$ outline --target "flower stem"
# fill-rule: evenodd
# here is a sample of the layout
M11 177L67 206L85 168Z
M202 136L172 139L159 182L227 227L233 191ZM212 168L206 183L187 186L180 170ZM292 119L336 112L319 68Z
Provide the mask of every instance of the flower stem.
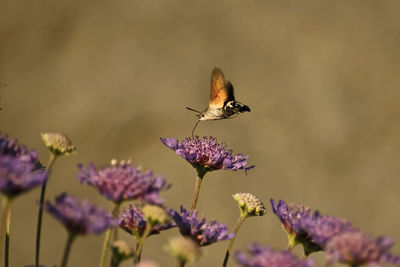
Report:
M178 259L178 267L184 267L186 263L186 261L182 259Z
M67 241L64 252L62 260L60 267L66 267L71 247L76 235L73 233L69 233Z
M109 242L111 237L112 231L114 229L108 228L110 229L107 229L103 243L102 251L100 259L100 263L99 265L100 267L104 267L106 262L107 254L109 246ZM112 212L112 213L114 217L118 216L119 211L120 203L116 203L116 204ZM114 233L114 238L117 233L115 231Z
M0 224L0 261L4 258L4 267L8 267L9 263L9 242L10 224L12 205L12 199L4 195L2 197L1 221Z
M112 214L114 218L118 218L119 217L120 207L121 203L117 203L119 204L116 204L112 212ZM115 227L113 237L113 241L119 240L118 239L118 227Z
M196 182L195 189L192 201L191 207L191 211L192 213L195 208L197 203L200 190L201 183L204 176L206 172L203 172L199 170L197 170L198 174L196 177Z
M150 233L153 226L152 224L148 223L147 224L143 234L139 240L137 246L135 258L134 263L136 263L140 262L141 258L141 254L144 242L147 237Z
M230 240L225 256L223 264L223 267L226 267L229 259L230 253L231 250L236 236L240 227L244 221L247 217L247 214L243 212L237 221L233 232L235 234L231 240Z
M50 172L53 165L55 161L57 156L55 154L51 153L50 152L50 157L48 163L46 167L46 171L48 176L46 181L42 184L40 199L39 203L38 218L37 226L36 239L35 261L35 267L39 267L40 246L41 230L43 211L45 194L46 190L47 180L48 182Z

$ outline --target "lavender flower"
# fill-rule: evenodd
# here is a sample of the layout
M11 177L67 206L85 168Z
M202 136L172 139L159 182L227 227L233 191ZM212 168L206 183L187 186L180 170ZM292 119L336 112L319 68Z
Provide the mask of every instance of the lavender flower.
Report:
M283 267L281 266L290 267L311 267L313 264L313 260L310 259L306 260L300 260L294 255L290 252L286 250L282 251L272 251L268 246L262 247L257 244L252 244L248 250L250 257L247 256L245 252L238 251L235 253L235 257L238 264L247 267L259 267L263 266L268 267Z
M36 167L29 156L19 156L1 155L0 153L0 192L10 198L16 197L16 196L29 190L34 187L40 186L45 182L47 178L47 173L43 170L36 170L35 171Z
M100 169L98 169L92 164L90 164L87 170L81 165L77 165L80 170L77 176L80 182L97 188L100 193L110 200L119 203L126 200L141 200L149 203L156 204L162 203L164 201L159 196L159 191L168 189L171 185L167 185L166 181L160 176L153 177L152 171L144 172L141 169L137 168L130 164L130 161L123 161L119 162L112 160L111 165Z
M144 215L138 205L134 209L130 204L129 209L122 211L119 217L119 227L131 234L139 238L142 237L147 225ZM166 224L158 224L152 227L150 234L157 234L161 231L169 229L176 226L174 223L168 223Z
M296 206L292 204L287 205L284 201L280 200L277 206L273 199L270 200L272 209L275 214L280 220L284 229L287 232L289 241L289 247L292 248L300 243L303 244L306 256L312 252L321 250L321 247L319 245L312 242L311 241L310 235L307 230L304 226L306 223L310 223L315 222L316 219L320 217L319 211L312 213L310 208L300 205Z
M305 221L303 224L304 230L305 228L307 232L311 237L313 242L314 242L322 247L325 247L327 243L332 238L342 233L356 230L350 222L344 219L327 216L322 216L312 220L310 219Z
M117 225L117 220L113 218L111 214L107 210L90 204L87 200L79 201L73 197L64 193L63 193L56 197L55 203L54 205L47 201L46 206L47 211L62 223L71 233L78 234L99 234L109 228L111 228Z
M374 239L359 231L353 231L351 232L346 232L332 238L326 245L326 250L327 262L331 265L337 262L347 263L352 266L357 266L367 264L371 266L380 266L380 264L390 263L395 264L400 266L400 257L392 255L389 251L393 244L393 239L386 237L379 237Z
M206 219L197 220L197 212L198 211L194 210L191 215L190 212L182 207L181 208L181 212L179 213L173 210L170 210L170 214L173 219L177 225L182 235L190 237L195 241L201 246L205 246L219 241L232 239L234 236L234 233L228 234L228 229L225 224L218 223L217 221L212 221L206 224Z
M232 150L228 150L225 143L218 144L215 137L204 137L201 139L197 136L193 138L188 138L179 143L175 138L160 138L163 144L175 151L175 153L185 159L197 169L203 169L203 173L210 171L223 169L224 170L237 170L242 169L247 170L252 168L255 166L251 166L246 168L248 156L244 156L241 154L233 155Z

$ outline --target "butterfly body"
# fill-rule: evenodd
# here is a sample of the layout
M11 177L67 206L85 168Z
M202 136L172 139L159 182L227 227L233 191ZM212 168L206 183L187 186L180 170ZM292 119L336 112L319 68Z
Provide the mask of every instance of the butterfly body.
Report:
M190 108L187 109L194 111L198 113L197 116L199 119L192 131L192 135L199 121L216 120L225 119L230 118L240 113L246 112L250 112L250 108L248 106L241 103L235 100L234 93L233 85L229 81L225 81L224 75L221 69L215 67L212 72L211 79L211 86L209 104L208 108L202 112L197 111Z

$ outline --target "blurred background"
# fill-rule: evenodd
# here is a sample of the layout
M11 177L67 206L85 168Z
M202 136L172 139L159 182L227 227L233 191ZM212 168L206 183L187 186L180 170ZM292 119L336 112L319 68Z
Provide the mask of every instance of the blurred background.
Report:
M253 109L235 119L200 123L196 131L199 136L214 135L235 152L250 155L249 163L257 166L246 176L244 172L219 171L206 174L197 207L206 217L224 222L232 229L240 212L231 194L238 192L251 192L261 198L270 211L269 199L273 198L306 205L323 213L346 218L373 236L386 235L393 237L398 244L392 251L400 255L400 163L400 87L400 22L398 18L399 2L394 0L324 1L139 1L129 0L107 1L74 0L64 1L20 1L2 0L0 14L0 82L8 85L0 90L0 129L29 147L38 149L43 161L47 162L48 152L40 140L40 132L60 131L68 135L78 149L77 154L58 158L46 193L49 199L65 191L111 209L111 204L90 187L80 185L76 179L77 163L103 166L113 159L132 159L133 163L162 175L174 186L163 194L167 206L178 209L181 204L189 208L195 181L195 171L191 166L160 142L159 137L188 138L196 121L195 113L185 110L186 105L201 110L207 107L211 69L216 66L223 69L226 78L234 84L236 99ZM33 263L37 208L40 190L36 189L15 201L12 220L11 267ZM277 218L270 212L266 216L248 219L239 232L233 250L244 249L253 241L283 249L288 242ZM59 264L67 235L61 224L45 213L44 219L41 255L43 265ZM98 266L103 236L80 237L71 249L70 266ZM155 260L163 266L174 266L177 262L161 248L169 238L179 233L175 229L147 239L142 258ZM191 266L220 266L228 243L222 242L203 248L203 258ZM324 257L321 252L313 256L321 267ZM124 239L134 242L130 236L123 234ZM237 266L232 258L229 265Z

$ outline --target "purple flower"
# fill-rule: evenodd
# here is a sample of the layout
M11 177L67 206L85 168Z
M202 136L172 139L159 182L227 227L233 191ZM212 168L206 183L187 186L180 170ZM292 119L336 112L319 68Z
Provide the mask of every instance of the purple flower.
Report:
M38 158L38 152L35 150L29 150L23 145L17 143L19 142L15 139L12 139L8 137L9 136L0 132L0 156L22 157L24 161L25 160L28 160L35 164L35 169L42 168L43 168Z
M235 252L235 257L238 264L247 267L283 267L281 266L290 267L311 267L314 263L312 259L303 260L299 259L294 255L290 252L286 250L282 251L272 251L268 246L262 247L257 244L252 244L248 250L250 257L246 255L246 253L239 251Z
M168 189L170 187L161 176L155 176L154 178L152 171L144 172L130 164L130 161L124 161L118 162L113 160L109 166L98 169L92 164L90 164L87 170L81 165L77 165L80 170L77 176L81 183L93 186L103 195L110 200L119 203L126 200L139 200L154 204L159 204L164 201L159 196L159 191Z
M54 205L47 201L46 206L47 211L61 222L67 229L69 231L75 234L99 234L109 228L115 227L118 223L108 211L102 208L90 204L87 200L79 201L72 196L63 193L56 197L55 203Z
M280 220L284 229L285 229L288 235L289 241L289 246L293 247L300 243L303 244L306 256L312 252L321 250L320 245L311 242L310 234L304 226L315 221L320 215L318 211L312 213L310 208L300 205L296 205L291 204L287 205L284 201L280 200L277 205L273 199L270 200L272 209L275 214Z
M246 168L248 156L244 156L241 154L233 155L232 150L228 150L225 143L217 144L217 139L213 137L203 137L202 139L197 136L193 138L188 138L179 143L175 138L160 138L163 144L175 151L175 153L185 159L197 169L201 169L204 172L223 169L224 170L237 170L242 169L247 170L252 168L255 166L251 166Z
M129 233L138 237L142 236L147 225L144 215L140 208L137 205L134 209L130 204L129 209L121 211L119 218L119 227ZM176 226L176 224L170 223L168 224L164 224L162 225L158 224L152 227L150 234L158 234L160 231L169 229Z
M7 196L11 198L16 196L29 190L34 187L40 186L46 181L47 177L45 170L36 170L36 167L29 156L16 156L6 155L0 154L0 192Z
M329 240L333 237L345 232L354 231L356 230L350 222L344 219L327 216L322 216L312 220L310 219L305 221L303 224L304 229L306 229L307 233L312 237L312 241L324 248Z
M185 236L191 237L195 241L201 246L205 246L219 241L232 239L234 237L234 233L228 234L228 229L225 224L218 223L217 221L212 221L206 224L206 219L204 218L199 221L196 217L198 212L195 209L192 214L181 206L181 212L179 213L173 210L170 210L170 214L172 218L175 222L179 229L181 234Z
M347 263L352 266L357 266L367 264L370 266L381 266L380 264L390 263L393 264L400 265L400 257L392 255L389 251L393 244L393 239L386 237L379 237L375 239L372 238L360 231L354 231L350 232L346 232L330 239L326 246L327 263L331 265L337 262Z

